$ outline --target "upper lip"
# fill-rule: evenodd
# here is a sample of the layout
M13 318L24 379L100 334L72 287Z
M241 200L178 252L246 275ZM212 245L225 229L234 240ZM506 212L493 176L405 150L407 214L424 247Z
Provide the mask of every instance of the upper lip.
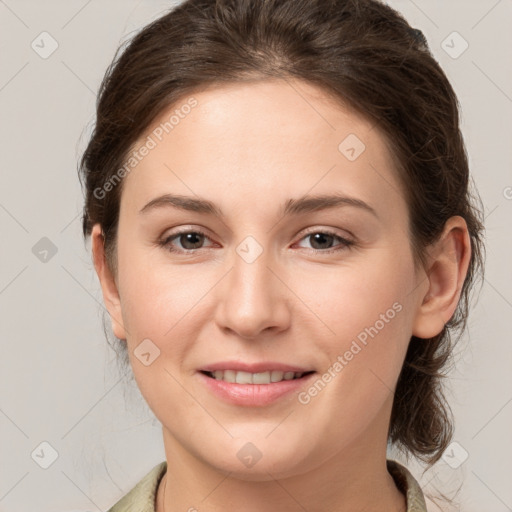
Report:
M267 361L269 362L246 363L239 361L225 361L223 362L219 362L207 365L201 368L200 371L213 372L219 370L225 370L242 371L250 373L260 373L268 371L279 371L286 372L303 373L313 371L311 368L307 368L276 362Z

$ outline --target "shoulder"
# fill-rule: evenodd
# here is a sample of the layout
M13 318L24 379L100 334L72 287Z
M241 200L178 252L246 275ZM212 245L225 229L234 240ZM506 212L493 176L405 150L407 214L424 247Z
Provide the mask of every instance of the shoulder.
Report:
M114 505L107 512L155 512L155 497L159 482L165 473L167 468L167 462L163 461L157 465L148 473L124 496Z
M424 496L420 486L410 471L404 466L394 460L387 459L387 469L394 479L397 486L406 497L407 507L407 512L427 512Z

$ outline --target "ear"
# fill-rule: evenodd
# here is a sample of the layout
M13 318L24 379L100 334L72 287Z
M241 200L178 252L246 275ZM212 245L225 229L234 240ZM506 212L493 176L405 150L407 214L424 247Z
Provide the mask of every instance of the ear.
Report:
M117 286L111 271L107 264L104 247L104 238L100 224L94 224L91 234L91 241L94 265L101 285L104 302L110 316L112 324L112 329L115 336L120 339L126 339L126 333L122 317L122 311L120 298Z
M428 290L423 297L414 321L412 334L417 337L426 339L434 337L441 332L445 325L452 317L459 301L461 291L467 272L471 255L471 244L466 222L461 216L454 216L447 221L440 237L429 249L429 262L426 272L429 285Z

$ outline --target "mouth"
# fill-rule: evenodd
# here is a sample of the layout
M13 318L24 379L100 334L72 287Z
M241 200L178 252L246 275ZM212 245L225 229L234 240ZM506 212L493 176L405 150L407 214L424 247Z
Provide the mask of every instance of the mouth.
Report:
M269 384L293 380L299 380L316 372L312 371L298 372L289 371L271 370L254 373L244 371L240 371L225 369L227 370L217 370L213 371L201 370L200 372L208 377L216 380L234 384Z
M232 405L246 407L262 407L277 403L282 398L288 397L294 393L298 393L307 386L317 372L305 366L293 366L286 363L266 361L252 362L233 361L220 361L204 366L197 371L200 380L215 397Z

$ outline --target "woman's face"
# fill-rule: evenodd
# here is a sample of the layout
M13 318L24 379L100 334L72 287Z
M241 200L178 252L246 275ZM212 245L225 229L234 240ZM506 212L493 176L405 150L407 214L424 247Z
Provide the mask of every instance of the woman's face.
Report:
M415 271L408 233L408 210L383 137L377 128L327 97L321 90L303 82L279 80L211 88L188 97L162 114L136 145L138 163L124 179L118 233L118 306L109 303L109 311L120 320L113 325L116 336L126 339L135 378L145 399L163 425L166 447L243 478L258 479L299 474L341 457L361 457L385 446L394 389L426 287L423 273ZM289 372L306 373L301 378L277 382ZM240 383L223 382L204 374L208 370L221 379Z

